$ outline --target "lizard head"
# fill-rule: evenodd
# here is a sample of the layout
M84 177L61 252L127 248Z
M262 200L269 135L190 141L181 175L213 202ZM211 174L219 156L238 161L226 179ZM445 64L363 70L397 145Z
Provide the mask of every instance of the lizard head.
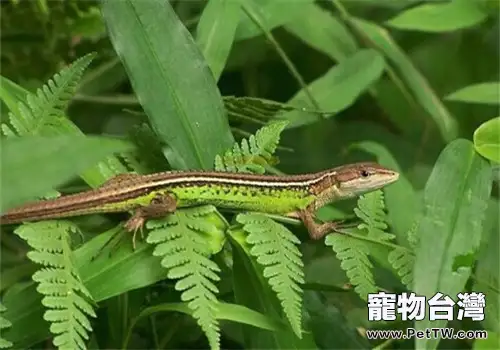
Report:
M396 181L399 177L399 173L384 167L376 163L367 162L365 163L358 163L352 164L335 169L335 174L332 173L337 185L338 197L345 198L355 197L381 188Z

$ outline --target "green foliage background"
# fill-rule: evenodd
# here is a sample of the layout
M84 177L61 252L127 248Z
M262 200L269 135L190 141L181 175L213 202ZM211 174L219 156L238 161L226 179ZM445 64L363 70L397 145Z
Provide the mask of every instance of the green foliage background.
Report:
M90 260L115 231L121 217L95 216L74 219L84 239L72 236L73 254L70 289L92 297L97 317L90 319L93 331L59 337L59 344L85 341L88 348L207 348L268 348L437 348L499 348L500 335L498 166L500 156L498 1L449 0L445 1L313 0L105 1L11 1L1 3L2 63L0 96L2 100L1 195L2 211L32 198L96 187L113 175L130 171L146 173L171 169L212 169L217 155L217 168L228 170L280 173L300 173L316 171L356 161L375 160L402 173L399 182L357 204L356 213L367 226L346 236L329 236L324 243L310 242L301 225L275 227L276 240L261 233L266 218L239 215L231 222L210 207L174 217L190 230L198 224L214 244L184 254L214 260L193 265L207 267L205 296L196 308L172 279L172 267L195 274L195 268L183 269L174 254L162 259L164 253L142 241L133 253L129 245L121 243L111 257ZM366 304L361 295L375 286L393 292L412 291L429 297L439 291L454 297L460 291L474 291L486 293L486 318L483 322L454 321L447 326L459 329L486 329L489 340L367 340L364 330L445 327L445 322L368 322ZM29 246L2 226L0 347L44 347L50 334L40 291L30 279L39 268L24 256ZM274 257L262 265L255 263L263 254L257 244L279 244L287 241L287 251L300 256L300 270L266 285L265 273L288 263ZM352 216L355 200L327 206L318 212L321 219L330 220ZM184 249L188 243L174 242L179 237L153 222L149 228L159 227L148 243L170 241L174 249ZM282 135L253 134L273 118L288 121ZM231 251L222 242L223 232L231 231ZM300 292L287 292L279 287L301 284ZM212 292L219 300L217 311L210 311ZM48 228L36 228L28 243ZM32 94L50 79L43 93ZM354 260L358 271L345 266ZM234 147L244 137L251 141ZM61 255L72 251L63 245Z

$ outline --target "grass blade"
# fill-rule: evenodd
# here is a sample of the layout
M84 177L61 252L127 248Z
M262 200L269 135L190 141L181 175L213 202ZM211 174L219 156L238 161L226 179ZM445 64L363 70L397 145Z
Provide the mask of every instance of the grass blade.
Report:
M175 168L208 169L212 167L214 157L232 145L233 139L224 111L222 100L214 79L201 53L190 34L181 22L168 2L160 1L123 1L103 1L103 13L114 48L125 66L135 92L155 131L163 142L167 143L171 148L168 157L170 162Z
M414 292L429 298L440 292L456 300L458 293L464 290L465 285L471 274L480 243L483 223L492 185L491 168L486 160L476 153L470 141L459 139L449 144L441 154L426 185L424 195L424 208L416 235L420 239L415 251L416 255L414 270ZM432 321L425 319L416 323L416 329L421 330L427 328L447 326L445 320ZM435 349L438 344L439 339L416 339L416 348Z

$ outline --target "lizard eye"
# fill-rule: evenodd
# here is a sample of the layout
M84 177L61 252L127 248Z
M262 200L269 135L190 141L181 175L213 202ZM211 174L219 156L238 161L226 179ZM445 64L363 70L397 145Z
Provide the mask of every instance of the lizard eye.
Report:
M370 175L368 171L366 170L361 170L360 174L361 176L366 178L367 177Z

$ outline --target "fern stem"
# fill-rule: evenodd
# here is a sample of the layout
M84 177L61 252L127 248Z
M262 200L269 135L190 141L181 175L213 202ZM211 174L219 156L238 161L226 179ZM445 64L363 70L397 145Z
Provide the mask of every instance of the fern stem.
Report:
M349 232L341 230L338 230L337 232L351 237L356 239L374 243L385 246L389 248L396 249L402 249L409 253L409 254L414 255L412 250L400 245L392 243L385 241L379 240L362 235Z
M306 283L303 285L303 289L306 290L319 291L324 292L341 293L350 292L352 288L347 288L331 285L327 285L320 283Z
M253 21L255 25L261 29L264 34L266 38L274 47L276 51L283 61L289 70L292 75L297 81L299 85L311 102L314 107L318 110L322 109L321 108L307 85L300 74L279 43L275 39L269 30L265 28L263 24L260 20L256 15L254 11L244 4L242 4L242 8L246 15Z

